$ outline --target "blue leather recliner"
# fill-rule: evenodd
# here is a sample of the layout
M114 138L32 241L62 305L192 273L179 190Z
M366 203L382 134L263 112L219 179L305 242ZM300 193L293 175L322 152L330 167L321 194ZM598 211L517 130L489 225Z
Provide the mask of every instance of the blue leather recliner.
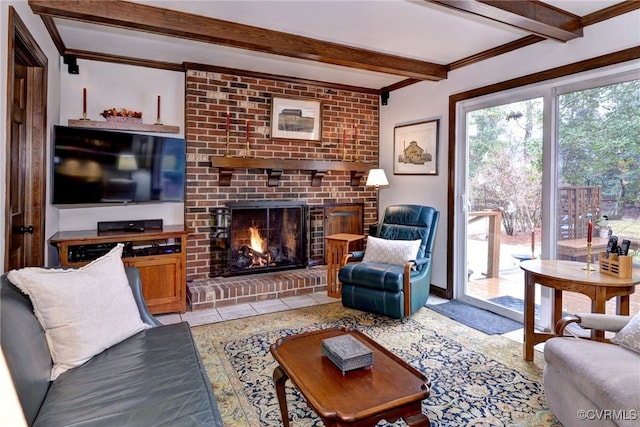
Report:
M346 263L351 259L361 258L364 252L354 252L346 256L343 262L344 266L339 271L338 278L342 284L342 303L346 307L379 314L394 318L401 318L409 316L425 304L429 296L432 264L431 259L440 212L431 207L416 205L396 205L386 207L382 221L377 228L376 237L392 240L422 240L415 260L407 262L404 266L374 262Z

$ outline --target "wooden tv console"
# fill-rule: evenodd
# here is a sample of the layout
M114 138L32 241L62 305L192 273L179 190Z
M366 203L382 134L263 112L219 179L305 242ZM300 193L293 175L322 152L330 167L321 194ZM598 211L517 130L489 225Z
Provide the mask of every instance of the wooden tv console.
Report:
M124 266L133 266L139 269L144 297L150 312L154 314L177 312L182 313L186 312L186 239L188 234L183 225L165 226L161 229L151 229L141 232L108 231L99 233L95 230L73 231L58 232L49 240L58 250L61 267L78 267L86 264L106 253L118 243L124 243L123 258Z

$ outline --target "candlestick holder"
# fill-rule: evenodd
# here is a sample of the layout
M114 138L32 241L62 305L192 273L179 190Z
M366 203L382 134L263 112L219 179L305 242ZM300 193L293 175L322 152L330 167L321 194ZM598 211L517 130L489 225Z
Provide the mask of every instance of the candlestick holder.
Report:
M227 130L226 137L226 141L225 156L223 157L230 158L231 156L229 150L230 141L230 137L229 130Z
M592 260L591 259L591 250L592 244L591 242L587 242L587 250L586 261L586 265L582 267L582 269L588 271L588 272L597 270L591 264Z
M78 120L89 120L88 116L87 118L87 113L85 112L83 112L82 117Z
M242 157L250 157L250 143L248 139L246 142L246 148L245 155Z
M355 156L353 160L354 162L358 162L359 160L359 144L357 139L356 138L355 145Z
M160 117L157 117L157 119L155 123L155 125L163 125L163 124Z

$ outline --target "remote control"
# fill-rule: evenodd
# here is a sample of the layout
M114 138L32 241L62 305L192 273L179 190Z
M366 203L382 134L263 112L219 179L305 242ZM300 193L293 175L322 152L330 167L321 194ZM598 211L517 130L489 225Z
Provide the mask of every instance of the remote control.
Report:
M617 236L611 236L609 239L607 247L605 253L605 258L609 258L610 253L617 253L617 243L618 239Z
M629 250L630 246L630 240L624 239L621 244L619 248L619 255L623 255L624 256L628 255Z

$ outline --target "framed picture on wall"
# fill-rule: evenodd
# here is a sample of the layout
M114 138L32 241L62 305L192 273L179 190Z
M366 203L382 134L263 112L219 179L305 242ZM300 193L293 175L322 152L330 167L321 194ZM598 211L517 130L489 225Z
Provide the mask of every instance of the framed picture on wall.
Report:
M322 102L317 100L304 98L277 96L272 96L271 121L271 137L275 139L296 139L320 141L322 136Z
M438 157L439 133L439 119L418 122L394 127L394 168L393 173L396 175L438 175L437 161Z

